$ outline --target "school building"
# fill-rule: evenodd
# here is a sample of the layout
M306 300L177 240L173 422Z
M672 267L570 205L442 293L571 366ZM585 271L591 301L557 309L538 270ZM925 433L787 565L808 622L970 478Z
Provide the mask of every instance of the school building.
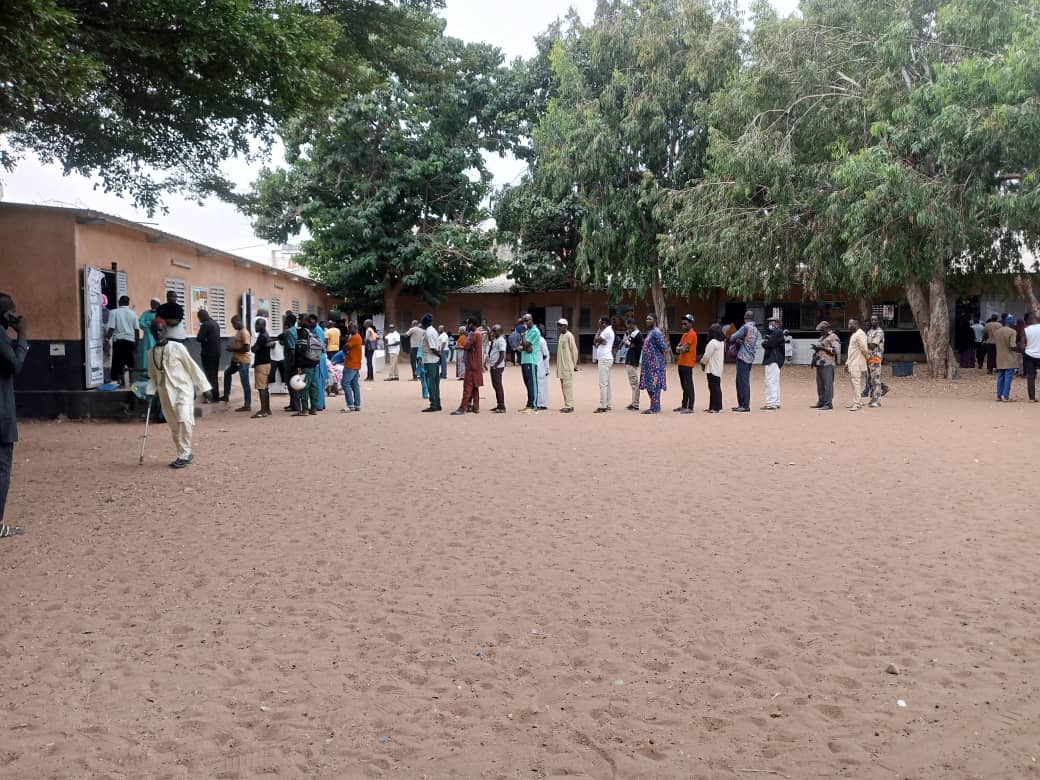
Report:
M167 291L174 291L186 313L185 322L191 337L199 327L194 312L205 307L221 328L222 336L230 337L230 317L243 314L251 331L251 318L260 307L269 310L272 332L280 332L282 314L289 310L326 317L332 302L325 288L300 273L278 269L125 219L87 209L0 203L0 290L13 296L20 313L27 317L30 348L23 370L16 380L16 400L19 416L71 416L107 415L129 401L127 392L96 392L103 383L103 295L108 309L116 309L119 296L128 295L137 314L148 309L150 298L165 300ZM190 336L185 345L196 354L198 346Z

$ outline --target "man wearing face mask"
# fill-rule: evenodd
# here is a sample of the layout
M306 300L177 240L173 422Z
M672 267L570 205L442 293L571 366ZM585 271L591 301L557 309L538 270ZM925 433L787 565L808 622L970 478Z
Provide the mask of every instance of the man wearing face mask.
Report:
M776 410L781 408L781 399L780 376L782 367L785 361L785 340L780 318L775 316L768 320L767 334L763 342L764 354L763 363L765 375L765 405L760 408L764 410Z

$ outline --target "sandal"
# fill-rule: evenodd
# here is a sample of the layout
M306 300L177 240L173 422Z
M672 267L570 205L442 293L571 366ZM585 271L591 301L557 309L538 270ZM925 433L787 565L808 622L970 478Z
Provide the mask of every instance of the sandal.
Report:
M19 535L23 535L25 531L23 528L0 523L0 538Z

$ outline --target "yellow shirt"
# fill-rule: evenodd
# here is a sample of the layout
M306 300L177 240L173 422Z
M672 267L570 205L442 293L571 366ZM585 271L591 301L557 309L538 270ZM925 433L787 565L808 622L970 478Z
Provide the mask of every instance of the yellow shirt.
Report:
M333 352L339 351L341 334L340 330L336 327L330 327L325 330L326 350Z
M237 363L251 364L251 354L248 348L250 345L251 339L249 331L243 328L235 332L233 340L233 346L235 350L232 354L231 361ZM247 348L244 352L239 351L243 346Z

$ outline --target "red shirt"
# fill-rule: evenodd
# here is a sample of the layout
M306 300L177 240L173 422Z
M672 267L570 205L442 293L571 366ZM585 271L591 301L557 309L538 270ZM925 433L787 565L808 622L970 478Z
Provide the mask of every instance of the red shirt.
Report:
M346 368L357 370L361 369L363 354L363 347L361 335L358 333L354 333L347 339L344 364Z

